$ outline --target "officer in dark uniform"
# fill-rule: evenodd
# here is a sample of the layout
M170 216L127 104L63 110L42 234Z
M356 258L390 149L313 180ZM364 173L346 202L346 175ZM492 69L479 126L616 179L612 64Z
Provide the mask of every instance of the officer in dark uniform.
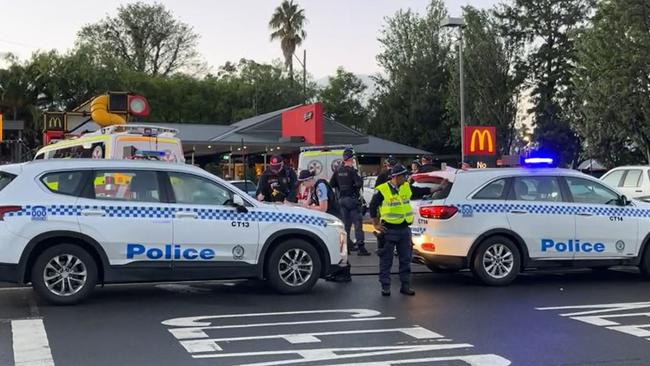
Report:
M399 163L394 157L390 156L385 160L384 164L384 168L386 168L378 175L376 180L375 183L375 188L381 184L382 184L390 180L391 171L393 167Z
M421 160L422 164L418 171L418 173L424 173L436 171L441 170L441 164L439 160L437 159L433 160L435 159L430 155L424 155Z
M410 287L411 273L412 246L410 225L413 221L413 214L410 202L412 194L407 178L408 171L403 165L396 165L391 172L391 180L378 186L370 204L370 214L373 220L374 229L383 235L384 246L380 251L380 270L379 279L382 287L381 292L383 296L390 296L391 292L390 283L390 271L392 266L394 249L397 249L399 260L399 273L401 285L400 293L410 296L415 295L415 291Z
M270 160L269 166L263 173L260 178L257 189L256 196L259 201L272 202L284 202L285 200L291 202L297 202L296 195L297 191L297 177L295 171L284 164L284 159L280 156L273 156Z
M351 252L358 248L358 256L368 256L372 254L365 248L364 237L362 226L360 191L363 186L363 180L354 167L354 153L352 149L346 148L343 153L343 164L336 170L331 178L330 183L331 187L338 191L341 213L348 239L348 248ZM355 243L352 243L350 234L352 225L354 225L355 239Z
M299 183L307 190L308 199L303 203L306 207L333 215L337 217L341 216L340 210L335 193L329 183L324 179L314 180L314 172L307 170L301 170L298 176ZM351 281L350 264L346 261L339 264L339 270L325 278L326 280L336 282L347 282Z

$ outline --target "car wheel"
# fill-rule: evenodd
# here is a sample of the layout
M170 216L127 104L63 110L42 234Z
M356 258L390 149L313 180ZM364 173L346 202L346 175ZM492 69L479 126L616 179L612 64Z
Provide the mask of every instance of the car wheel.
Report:
M321 260L314 246L302 240L289 240L282 243L273 249L269 256L266 276L273 288L279 292L288 294L303 293L309 291L315 284L320 276L321 270Z
M650 280L650 248L645 248L644 253L639 266L641 272L644 276L646 279Z
M91 255L81 247L71 244L60 244L46 250L38 256L31 270L31 279L32 285L37 294L49 302L59 305L66 305L78 303L86 298L94 288L97 282L97 265Z
M485 284L493 286L501 286L510 284L519 273L521 264L520 255L518 248L510 239L500 236L495 236L487 239L480 244L474 257L472 269L473 274Z
M426 264L427 268L433 272L434 273L447 273L447 274L451 273L455 273L459 271L459 269L455 268L449 268L441 267L437 265L429 263L430 264Z

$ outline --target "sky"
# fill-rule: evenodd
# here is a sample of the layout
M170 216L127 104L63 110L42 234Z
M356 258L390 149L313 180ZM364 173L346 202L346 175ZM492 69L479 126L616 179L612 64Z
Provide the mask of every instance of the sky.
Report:
M376 55L381 51L377 38L386 18L400 9L410 8L419 13L424 13L429 0L296 0L304 9L309 22L306 27L307 37L303 45L307 52L307 71L317 79L332 75L339 66L358 74L374 74L381 70L376 61ZM200 36L198 49L204 60L214 71L228 61L237 61L242 58L254 59L258 62L269 62L282 57L279 42L270 42L268 24L271 14L281 0L160 0L180 20L192 26ZM0 0L2 20L0 28L0 53L11 52L23 59L28 58L33 51L55 49L63 51L73 48L77 32L86 24L93 23L115 13L119 5L134 2L125 0L23 0ZM461 16L461 6L470 5L480 8L492 8L499 0L445 0L450 16ZM295 53L302 56L302 48Z

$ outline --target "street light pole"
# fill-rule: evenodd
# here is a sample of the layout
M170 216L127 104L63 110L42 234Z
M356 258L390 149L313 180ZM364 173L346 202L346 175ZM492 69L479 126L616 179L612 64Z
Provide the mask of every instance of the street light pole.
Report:
M460 88L460 115L461 153L461 167L465 160L464 150L465 142L464 130L465 124L464 81L464 71L463 48L463 29L465 25L463 18L450 18L452 17L444 19L441 23L441 27L454 27L459 29L459 39L458 48L459 66Z

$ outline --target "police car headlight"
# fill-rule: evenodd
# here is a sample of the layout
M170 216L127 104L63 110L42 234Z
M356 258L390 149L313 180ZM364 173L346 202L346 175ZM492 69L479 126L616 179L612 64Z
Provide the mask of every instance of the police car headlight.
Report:
M342 221L338 219L333 219L325 218L325 221L327 226L338 227L344 227L344 225Z

